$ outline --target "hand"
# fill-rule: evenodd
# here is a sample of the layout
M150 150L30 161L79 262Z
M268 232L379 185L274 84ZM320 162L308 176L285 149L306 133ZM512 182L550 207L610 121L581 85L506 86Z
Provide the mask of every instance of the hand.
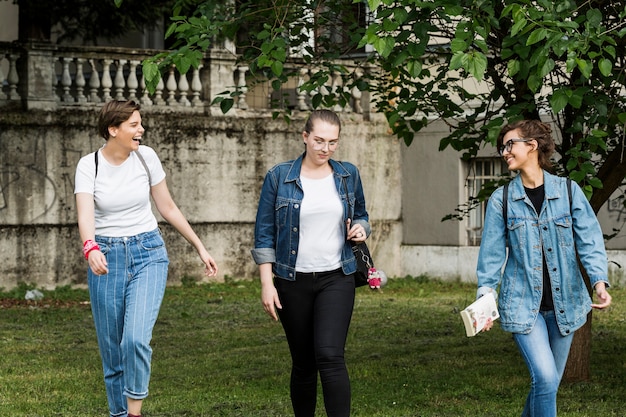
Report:
M606 287L604 282L598 282L595 286L595 290L599 303L592 303L590 307L597 309L603 309L607 307L611 304L612 298L610 294L606 291Z
M488 318L482 330L480 331L490 331L493 326L494 323L492 319L490 318Z
M208 277L216 276L218 271L218 269L217 265L215 261L212 257L206 250L202 250L199 254L205 266L205 275Z
M88 256L88 262L90 267L92 271L95 275L104 275L108 273L108 265L105 257L100 250L95 249L90 252Z
M367 238L364 227L360 224L356 224L352 226L350 218L346 221L347 229L347 239L356 242L364 242Z
M261 294L262 304L264 309L266 313L276 321L279 319L276 312L276 308L282 309L282 306L280 302L276 288L272 283L267 285L263 285L261 289Z

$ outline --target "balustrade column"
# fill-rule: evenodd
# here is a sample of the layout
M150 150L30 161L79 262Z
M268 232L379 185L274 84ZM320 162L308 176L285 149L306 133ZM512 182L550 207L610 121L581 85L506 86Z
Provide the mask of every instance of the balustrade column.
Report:
M72 81L69 70L69 65L73 60L73 58L63 57L62 60L62 71L61 84L63 89L63 93L62 100L65 102L74 102L74 98L70 95L70 89Z
M138 86L138 81L136 72L140 62L139 60L130 60L130 70L129 75L127 80L127 84L129 91L129 99L132 100L137 101L137 97L136 94Z
M9 91L8 98L11 100L18 100L20 97L17 91L19 81L19 77L17 69L16 63L19 57L19 54L15 54L11 53L9 56L9 63L10 63L8 76L7 79L9 86Z
M114 61L110 59L103 59L103 75L101 81L103 92L103 98L104 102L109 102L112 98L111 94L110 96L111 89L113 85L110 72L110 66Z
M75 80L76 90L76 96L77 94L76 100L80 103L84 103L88 100L84 93L86 83L83 70L84 72L83 65L86 60L83 58L76 58L76 76Z
M127 61L127 60L123 59L118 60L116 73L114 81L114 85L116 93L115 100L124 100L124 94L125 82L123 74L123 68Z
M90 58L89 63L91 67L90 81L89 84L90 90L89 101L95 103L99 103L100 101L99 93L100 85L100 79L95 60Z
M200 78L200 71L203 67L201 63L198 68L194 68L192 78L191 88L193 96L191 102L194 107L201 106L202 102L200 98L200 94L202 90L202 84Z

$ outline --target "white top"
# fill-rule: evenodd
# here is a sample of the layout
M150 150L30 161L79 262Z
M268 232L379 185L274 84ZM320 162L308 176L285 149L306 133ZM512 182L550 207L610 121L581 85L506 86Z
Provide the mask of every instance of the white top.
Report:
M336 188L333 174L321 179L300 178L304 193L300 213L299 247L296 263L296 271L303 272L318 272L334 270L341 267L341 254L345 241L343 218L343 206Z
M151 231L157 228L158 224L151 208L150 197L150 187L163 181L166 175L157 154L152 148L141 145L139 151L144 159L151 175L152 184L149 184L148 176L146 170L135 152L131 152L129 158L120 165L111 165L100 152L98 156L98 170L95 178L95 167L94 152L81 158L77 166L75 178L75 193L86 193L94 195L95 211L95 235L111 237L133 236L142 233Z

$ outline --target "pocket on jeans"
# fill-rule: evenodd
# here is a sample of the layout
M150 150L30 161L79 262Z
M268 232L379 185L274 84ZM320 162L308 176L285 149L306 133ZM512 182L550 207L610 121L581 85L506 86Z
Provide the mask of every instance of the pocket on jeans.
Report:
M99 248L101 253L106 256L110 250L110 246L108 244L102 243L98 243Z
M140 243L141 247L146 250L155 250L160 249L165 247L163 239L159 236L153 236L155 237L146 238L141 240Z

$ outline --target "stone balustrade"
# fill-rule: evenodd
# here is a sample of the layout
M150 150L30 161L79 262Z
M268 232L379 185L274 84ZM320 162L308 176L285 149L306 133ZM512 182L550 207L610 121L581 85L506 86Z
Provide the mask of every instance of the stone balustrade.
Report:
M225 49L209 50L199 68L191 68L187 74L180 74L174 66L166 72L152 94L146 89L142 69L142 61L154 55L159 51L104 47L66 47L47 44L26 46L15 43L0 43L0 107L11 105L21 105L28 109L54 110L60 108L69 108L94 106L112 99L131 99L139 101L144 108L165 111L206 112L216 97L226 91L238 93L233 108L241 110L269 110L277 105L301 111L311 110L312 96L345 89L342 76L339 72L333 74L321 91L303 92L298 88L317 71L296 58L288 62L285 69L298 75L280 91L271 91L267 83L257 82L250 85L248 67L237 63L235 56ZM364 109L369 110L369 97L356 89L344 92L349 101L345 106L335 106L335 111L363 113ZM343 65L349 69L352 77L362 75L363 71L347 61Z

